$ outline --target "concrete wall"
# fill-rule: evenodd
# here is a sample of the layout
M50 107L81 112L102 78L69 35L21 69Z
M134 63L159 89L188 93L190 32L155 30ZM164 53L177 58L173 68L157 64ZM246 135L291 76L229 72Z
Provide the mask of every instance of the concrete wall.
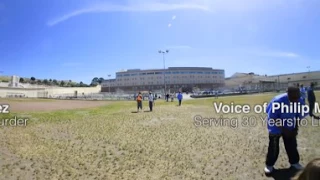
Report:
M7 82L0 82L0 87L9 87L9 83Z
M38 97L38 93L44 92L46 90L42 89L28 89L16 88L4 87L0 87L0 97L2 98L10 96L20 96L20 95L24 97Z
M56 88L60 86L56 86L42 85L35 84L25 83L18 83L18 87L23 88L41 88L54 87ZM10 84L12 83L8 82L0 82L0 87L10 87Z
M78 95L82 95L84 92L85 96L86 94L97 93L101 92L101 86L99 85L95 87L72 87L62 88L64 87L56 88L46 88L45 90L48 94L48 96L52 96L68 94L73 95L75 92L76 90Z
M4 87L0 87L0 97L2 98L10 96L18 95L19 96L21 95L25 97L50 97L68 95L74 95L74 94L76 90L78 95L82 95L82 93L86 94L97 93L101 92L101 85L94 87L67 87L65 88L61 87L57 88L58 87L42 88L16 88Z

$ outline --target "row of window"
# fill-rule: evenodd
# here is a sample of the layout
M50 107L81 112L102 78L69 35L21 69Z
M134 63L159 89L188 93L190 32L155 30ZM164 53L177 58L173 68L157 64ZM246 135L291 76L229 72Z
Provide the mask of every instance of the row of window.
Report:
M207 72L180 72L176 71L172 72L168 71L169 72L165 72L165 74L225 74L224 73L223 71ZM164 74L163 72L149 72L147 73L141 73L125 74L118 74L115 76L120 77L134 76L141 75L153 75Z
M203 76L205 77L201 76L197 77L191 76L190 77L186 76L180 77L175 76L172 76L164 78L167 79L182 79L186 78L184 79L191 78L202 78L213 79L211 78L215 79L219 78L223 79L223 77L213 76L214 77L207 76ZM117 81L123 81L138 80L153 79L151 80L156 79L164 79L161 77L149 77L147 78L141 77L139 78L127 78L117 79Z
M155 82L150 82L134 83L136 82L128 83L118 83L110 84L110 86L123 86L140 85L160 85L164 84L164 82L160 82L159 81ZM208 84L213 83L222 83L225 81L214 80L212 81L200 81L202 82L196 81L189 81L188 84L195 84L204 83ZM183 82L179 81L181 82L171 81L166 81L166 84L170 84L185 83L187 82ZM109 84L102 84L102 87L109 87Z

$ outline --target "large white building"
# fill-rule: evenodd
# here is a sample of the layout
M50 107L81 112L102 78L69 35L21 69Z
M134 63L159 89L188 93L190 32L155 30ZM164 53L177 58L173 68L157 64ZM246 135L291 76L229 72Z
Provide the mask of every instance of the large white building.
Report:
M178 91L181 87L182 91L192 91L192 88L208 89L212 89L224 86L225 76L225 71L221 69L216 69L205 67L170 67L167 69L152 69L146 70L134 69L118 72L116 74L116 78L114 79L105 80L102 84L102 92L113 92L121 90L129 92L140 91L149 91L147 90L157 91L161 90L162 92L166 87L166 90L171 92Z

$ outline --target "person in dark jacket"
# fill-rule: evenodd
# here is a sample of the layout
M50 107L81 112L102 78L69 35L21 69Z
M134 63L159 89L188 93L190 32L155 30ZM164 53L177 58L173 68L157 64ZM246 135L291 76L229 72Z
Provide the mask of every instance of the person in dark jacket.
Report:
M320 119L320 117L314 115L313 113L316 101L316 98L314 92L314 83L311 83L311 84L307 92L308 96L307 96L309 104L309 113L310 117L317 118L315 119Z

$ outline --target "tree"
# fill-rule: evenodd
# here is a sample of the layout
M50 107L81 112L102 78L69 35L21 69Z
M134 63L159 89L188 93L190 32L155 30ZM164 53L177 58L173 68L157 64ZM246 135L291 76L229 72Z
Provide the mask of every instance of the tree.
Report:
M101 84L104 80L105 79L101 77L98 79L98 83Z
M37 84L42 84L42 82L39 78L37 81Z
M92 80L92 82L98 82L99 80L99 78L98 77L94 77Z
M60 85L62 88L65 84L65 82L63 81L62 82L61 80Z
M79 84L80 87L83 87L84 83L81 81Z
M35 81L37 79L35 77L31 77L30 79L31 81Z
M93 87L97 86L99 84L96 82L92 83L91 82L90 86Z
M95 86L99 84L99 79L100 78L97 77L93 78L91 82L91 86Z
M24 78L20 78L19 81L20 83L24 83Z
M45 79L43 80L43 84L48 85L48 81L49 80Z
M54 80L52 81L54 85L58 85L58 83L56 79L52 79Z

